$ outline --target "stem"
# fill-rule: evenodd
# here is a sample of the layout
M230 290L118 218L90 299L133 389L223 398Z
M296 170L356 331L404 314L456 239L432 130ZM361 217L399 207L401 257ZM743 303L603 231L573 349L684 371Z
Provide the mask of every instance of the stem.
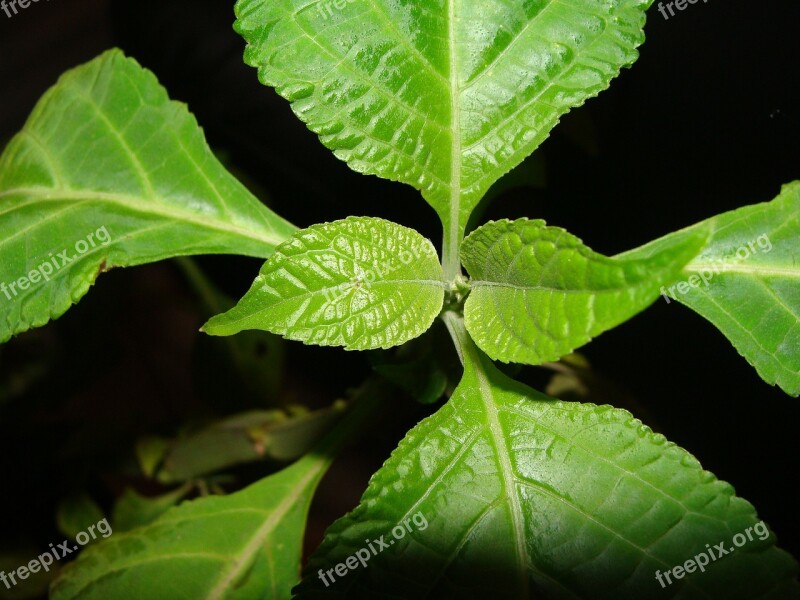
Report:
M443 265L445 280L449 282L455 281L458 276L462 274L459 251L461 241L463 238L463 231L457 221L451 221L450 226L445 229L443 243Z
M447 327L455 346L463 366L465 360L465 356L471 351L471 341L465 327L463 316L453 311L447 311L442 314L442 319Z

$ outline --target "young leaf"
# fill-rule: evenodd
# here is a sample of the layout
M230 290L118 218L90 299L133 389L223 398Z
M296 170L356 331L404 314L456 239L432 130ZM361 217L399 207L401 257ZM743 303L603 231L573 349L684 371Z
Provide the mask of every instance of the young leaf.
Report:
M798 257L800 242L800 181L785 186L780 195L770 202L745 207L714 217L678 233L672 234L619 257L627 259L646 259L671 244L676 236L703 229L710 229L711 236L699 254L684 269L682 275L661 289L667 302L679 301L697 312L719 328L766 382L778 386L792 396L800 396L800 263Z
M385 0L362 1L238 0L236 30L249 42L244 61L258 69L259 79L291 102L293 110L326 145L357 171L405 182L419 189L442 218L450 246L455 254L469 214L489 187L540 145L564 113L605 89L620 69L637 59L636 47L644 40L642 29L649 0L575 0L571 2L506 2L498 0L438 0L422 3L392 2ZM449 278L458 267L456 255L444 259Z
M295 228L267 209L224 169L211 152L196 121L183 104L172 103L153 75L115 49L63 75L57 84L43 96L22 130L10 143L0 159L0 341L59 316L84 295L99 273L114 267L137 265L179 255L218 253L243 254L266 258Z
M251 288L235 308L210 320L202 330L212 335L231 335L246 329L261 329L310 344L326 346L340 345L349 350L387 348L401 344L424 333L441 310L444 298L444 286L442 270L433 244L415 231L381 219L352 217L341 221L316 225L296 233L266 262Z
M468 236L462 244L462 260L471 276L471 290L465 305L466 326L478 346L492 358L506 362L538 364L558 359L643 310L658 297L660 286L673 279L696 254L705 238L704 230L681 235L648 259L622 260L605 257L592 251L577 238L560 228L546 226L542 220L519 219L513 222L506 220L486 224Z
M139 598L167 598L246 600L257 598L284 600L291 598L290 588L298 581L303 537L308 510L314 490L340 447L348 442L374 415L389 388L381 381L373 380L361 388L352 409L339 425L313 451L291 466L231 495L207 497L183 503L146 526L126 532L118 532L89 548L63 570L51 589L52 600Z
M637 600L648 598L794 598L799 591L794 560L775 546L775 539L747 501L735 496L732 488L701 468L697 460L619 409L552 400L502 375L471 347L467 352L464 378L449 403L414 428L372 480L357 509L331 526L322 545L313 556L295 595L300 600L347 598L422 598L497 599L547 598ZM668 582L663 574L721 543L727 554ZM664 589L655 575L661 571Z

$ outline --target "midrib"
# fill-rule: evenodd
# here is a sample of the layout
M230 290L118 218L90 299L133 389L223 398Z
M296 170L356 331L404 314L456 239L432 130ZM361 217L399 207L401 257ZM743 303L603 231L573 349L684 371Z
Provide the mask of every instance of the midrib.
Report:
M451 166L449 220L443 248L444 270L446 279L451 281L455 279L459 271L459 263L458 252L460 228L460 218L462 139L460 105L460 90L458 80L457 41L455 19L456 12L455 7L457 0L449 0L448 9L448 40L450 53L449 58L449 73L451 108L450 130L451 134Z

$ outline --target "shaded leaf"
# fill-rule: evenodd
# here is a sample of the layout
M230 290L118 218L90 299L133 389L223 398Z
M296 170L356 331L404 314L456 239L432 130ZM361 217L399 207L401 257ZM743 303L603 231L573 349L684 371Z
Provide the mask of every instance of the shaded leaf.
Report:
M189 482L177 488L157 496L146 496L142 495L132 488L127 488L116 502L112 515L113 529L117 534L150 524L175 505L191 491L192 486Z

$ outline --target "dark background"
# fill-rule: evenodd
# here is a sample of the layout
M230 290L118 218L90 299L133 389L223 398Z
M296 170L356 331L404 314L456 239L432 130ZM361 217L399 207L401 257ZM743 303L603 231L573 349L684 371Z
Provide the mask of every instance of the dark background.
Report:
M712 0L692 5L667 21L652 8L640 60L611 84L612 88L566 118L540 150L546 163L547 185L507 192L488 209L490 218L532 216L569 229L600 253L615 254L723 211L775 198L782 184L800 178L800 88L798 78L800 2ZM356 215L381 216L418 229L438 244L441 234L436 216L411 187L353 173L318 142L292 114L287 103L257 82L255 71L242 64L243 41L232 31L232 3L200 1L119 1L53 0L33 5L11 20L0 13L0 145L20 128L39 96L64 71L115 45L155 72L172 97L189 103L214 147L225 152L237 173L278 212L299 226ZM79 485L107 494L101 474L142 433L171 432L198 411L198 396L192 373L192 356L203 317L192 304L190 290L176 268L169 263L105 274L81 304L51 326L18 337L0 353L0 373L7 374L35 358L47 372L0 408L0 476L2 528L6 541L32 536L45 543L61 539L53 530L53 507L60 496ZM766 385L713 326L684 307L659 301L652 308L582 349L599 373L623 387L636 415L699 458L707 469L735 485L738 494L750 500L776 532L783 548L800 555L796 516L799 402ZM314 505L309 544L313 547L326 524L356 503L368 477L382 462L406 430L431 410L408 401L386 407L385 418L331 471ZM289 393L299 401L326 402L361 380L370 371L362 355L289 344ZM200 263L230 295L241 295L249 286L260 264L236 257L212 257ZM530 368L521 377L541 384L542 373Z

